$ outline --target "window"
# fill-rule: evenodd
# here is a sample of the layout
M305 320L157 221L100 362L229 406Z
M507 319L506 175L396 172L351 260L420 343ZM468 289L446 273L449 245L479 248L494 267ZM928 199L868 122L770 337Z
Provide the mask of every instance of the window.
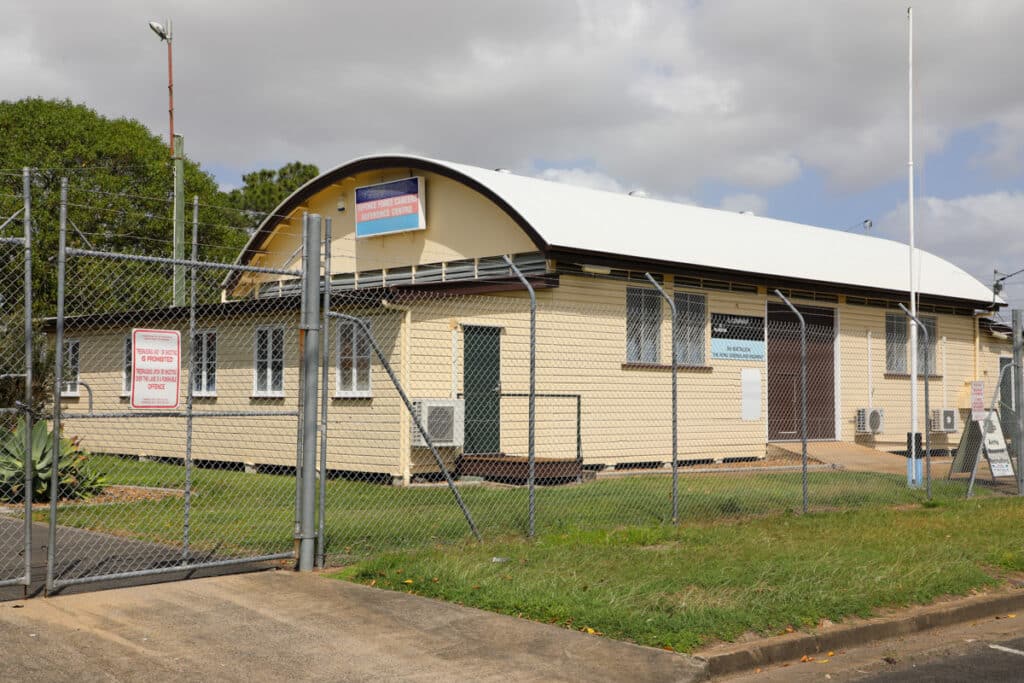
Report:
M130 334L124 338L123 349L123 363L122 386L122 396L130 395L132 380L132 362L133 358L132 337Z
M704 366L705 359L706 299L704 295L687 293L675 293L674 300L678 318L676 328L677 339L676 354L676 363L681 365L694 366Z
M80 344L78 340L70 339L64 340L63 371L63 383L61 395L67 397L75 397L79 396L79 380Z
M937 374L937 351L938 347L937 340L937 319L933 316L918 316L928 333L928 338L927 357L928 365L925 369L925 345L924 336L918 327L918 359L920 371L933 376Z
M886 372L893 374L908 374L910 370L908 360L909 319L904 314L886 313ZM937 353L938 345L937 322L935 316L918 316L928 333L928 367L924 367L926 350L924 336L918 327L917 351L919 372L935 376L937 365Z
M283 365L284 329L279 327L262 327L256 329L255 344L254 375L254 396L283 396Z
M655 289L627 288L626 335L626 361L630 363L658 363L660 358L661 296Z
M908 374L907 357L908 344L907 339L907 318L902 314L886 313L886 372L893 374Z
M195 333L192 341L191 350L194 373L192 377L192 390L194 396L216 396L216 331L201 331Z
M371 350L368 337L361 327L353 322L341 322L338 326L338 334L335 396L340 397L369 397L371 393L370 375L371 363Z

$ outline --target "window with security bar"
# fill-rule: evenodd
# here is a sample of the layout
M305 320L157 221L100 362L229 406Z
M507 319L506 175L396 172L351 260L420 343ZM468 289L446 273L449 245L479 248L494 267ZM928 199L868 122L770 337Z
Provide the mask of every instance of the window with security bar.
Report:
M927 368L924 367L926 350L924 335L918 329L918 351L919 365L921 371L933 376L937 374L937 354L938 344L937 319L933 316L918 316L928 333L927 350Z
M893 374L904 374L908 373L907 356L908 345L907 336L907 319L903 314L887 313L885 318L886 326L886 373Z
M361 327L353 322L339 322L337 330L336 397L346 397L363 398L371 396L371 349L368 337ZM369 328L369 321L364 322Z
M886 313L886 372L890 374L908 374L909 325L913 324L903 313ZM918 328L917 350L919 366L919 372L936 375L938 342L937 320L935 316L918 316L928 333L927 349L925 343L924 335ZM927 351L927 369L924 365Z
M626 305L626 363L658 363L660 359L660 339L662 299L660 293L653 289L635 288L627 288Z
M705 362L705 333L707 321L706 314L706 296L699 294L678 292L673 295L678 318L676 326L676 364L690 366L703 366Z

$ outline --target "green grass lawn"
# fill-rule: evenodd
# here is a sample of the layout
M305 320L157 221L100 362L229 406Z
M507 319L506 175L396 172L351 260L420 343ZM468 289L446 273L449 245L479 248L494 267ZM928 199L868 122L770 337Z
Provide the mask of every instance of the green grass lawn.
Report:
M719 522L691 521L676 527L665 525L541 534L533 542L516 536L459 545L456 553L449 545L387 553L355 563L337 574L338 578L414 593L517 616L587 630L648 645L690 652L714 640L732 640L748 630L771 635L790 627L812 627L824 618L837 621L850 616L867 616L881 607L926 603L945 595L957 595L999 583L1006 573L1024 571L1024 500L1004 498L979 501L947 501L937 506L890 509L873 508L802 515L784 514Z
M327 482L326 534L329 552L335 563L344 563L390 550L470 539L468 526L446 487L396 487L333 478ZM218 548L222 554L279 553L292 549L295 479L288 475L256 474L196 467L192 475L191 543L196 550ZM536 494L537 532L543 535L577 529L611 529L626 525L656 525L671 521L671 477L650 474L600 480L577 485L538 487ZM755 516L801 509L801 481L799 473L685 474L680 475L679 500L680 520L691 521ZM184 501L179 495L158 500L100 505L62 505L58 523L175 545L181 542ZM860 473L812 472L809 478L810 500L813 510L915 504L924 500L924 491L907 490L901 477ZM484 538L526 533L528 501L526 487L462 486L462 495ZM144 462L111 456L93 455L89 465L103 473L107 483L182 489L186 477L182 465L163 462ZM963 495L963 484L935 481L935 500L949 500ZM36 519L46 519L46 512L39 512Z
M339 479L328 480L326 527L329 563L346 566L343 578L585 629L650 645L689 651L713 639L729 640L748 630L766 633L869 613L880 606L927 602L945 594L961 594L999 581L1000 572L1024 570L1024 503L979 488L979 500L963 501L963 482L933 482L934 502L926 504L924 491L907 489L901 476L815 471L809 477L811 515L799 515L802 482L799 473L690 474L681 472L679 492L680 526L671 526L671 477L646 474L536 490L537 537L527 541L527 490L523 487L476 485L462 487L462 494L485 539L475 543L446 486L398 487ZM194 551L214 551L218 557L290 552L293 545L295 479L290 476L194 467L190 543ZM183 497L174 495L157 500L62 504L57 523L180 547L183 534ZM109 484L182 489L185 475L182 465L97 455L89 460Z

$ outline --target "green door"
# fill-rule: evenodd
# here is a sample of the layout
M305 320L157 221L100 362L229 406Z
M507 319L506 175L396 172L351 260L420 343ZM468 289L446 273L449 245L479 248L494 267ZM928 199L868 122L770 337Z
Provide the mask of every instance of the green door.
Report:
M494 327L466 326L464 330L464 362L463 369L465 412L464 451L469 454L500 453L500 395L501 391L500 364L500 328Z

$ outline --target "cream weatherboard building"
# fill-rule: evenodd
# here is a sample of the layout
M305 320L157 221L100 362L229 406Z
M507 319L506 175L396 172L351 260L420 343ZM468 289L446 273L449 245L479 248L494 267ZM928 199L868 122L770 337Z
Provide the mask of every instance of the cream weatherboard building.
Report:
M364 320L396 376L418 407L449 406L454 424L440 426L443 455L456 467L469 456L496 454L510 458L527 454L529 295L503 259L509 256L535 288L537 301L536 457L578 462L590 469L657 467L671 460L672 318L669 305L645 275L650 273L676 305L680 461L699 462L764 458L771 443L798 440L797 344L789 330L796 320L773 291L780 289L802 310L809 324L810 439L855 442L881 450L902 451L910 426L909 323L896 304L908 301L908 247L896 242L753 216L594 190L426 158L389 155L356 159L319 176L293 193L262 223L238 258L239 263L288 270L300 267L302 213L331 218L330 264L334 310ZM225 278L221 303L201 307L195 339L183 335L184 353L196 352L195 410L296 409L299 394L298 291L293 278L249 273ZM1008 337L985 316L1003 302L967 272L927 252L917 251L919 310L930 333L931 416L920 406L919 424L937 418L932 450L940 455L955 447L969 410L971 381L985 381L987 402L1012 351ZM357 325L336 319L329 330L328 468L405 481L437 470L379 359ZM64 400L64 412L87 411L86 384L96 413L125 410L131 329L151 319L187 332L187 308L69 319L67 337L73 348L73 376ZM295 421L270 418L237 425L197 421L193 441L194 459L262 464L295 463ZM185 446L180 426L154 418L129 430L104 419L65 421L92 451L176 458ZM943 408L956 422L940 426Z

